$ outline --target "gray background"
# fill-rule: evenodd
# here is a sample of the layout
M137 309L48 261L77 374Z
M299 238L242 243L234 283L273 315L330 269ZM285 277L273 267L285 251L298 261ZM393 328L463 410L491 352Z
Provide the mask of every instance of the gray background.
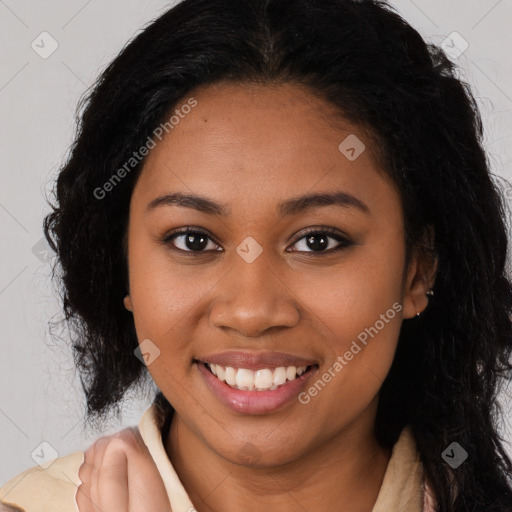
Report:
M146 23L157 17L173 3L160 0L114 0L106 3L96 0L52 0L41 2L30 0L0 0L0 131L1 164L0 181L0 302L2 353L0 362L0 484L36 463L30 454L44 441L60 456L88 447L101 434L83 431L82 417L84 402L69 350L65 342L52 339L47 324L59 311L42 234L42 218L49 211L43 196L51 189L58 168L65 157L75 129L74 116L78 100L102 70ZM494 174L512 178L512 69L511 48L512 0L400 0L391 3L429 41L439 44L456 30L470 46L456 60L461 67L460 75L472 85L485 123L486 146ZM150 401L147 395L132 398L125 406L122 424L111 422L103 433L113 432L127 425L135 425ZM501 397L507 416L503 431L510 443L512 439L510 398ZM39 52L51 50L49 36L38 37L45 30L58 44L57 51L44 59L31 46L34 40Z

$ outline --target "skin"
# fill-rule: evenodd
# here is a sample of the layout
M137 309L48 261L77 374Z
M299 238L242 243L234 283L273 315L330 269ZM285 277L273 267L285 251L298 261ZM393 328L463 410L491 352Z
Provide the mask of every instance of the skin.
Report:
M194 91L197 106L150 152L134 190L130 206L128 249L130 291L124 303L132 311L139 341L149 338L162 352L148 367L152 377L176 410L164 448L198 512L276 511L308 510L370 512L375 504L391 453L378 444L373 433L379 390L392 364L402 321L425 309L436 268L414 255L406 268L403 213L399 193L389 178L379 170L370 139L361 128L342 120L331 106L296 84L260 85L219 84ZM403 308L307 405L295 400L277 411L262 415L237 414L220 403L209 389L193 361L200 356L231 350L287 352L318 361L319 371L312 384L344 354L364 329L374 325L397 302ZM279 219L275 214L278 203L304 194L336 191L349 193L367 206L368 213L353 206L322 206ZM226 205L230 214L222 218L179 205L165 205L147 212L147 205L162 194L178 192L199 194ZM329 254L340 242L330 237L327 250L308 247L305 228L333 227L352 243ZM191 225L206 231L210 237L202 253L186 245L186 235L161 243L170 230ZM352 133L366 145L366 150L353 162L340 153L339 144ZM264 251L250 264L240 257L235 248L250 235ZM243 458L248 441L257 457L252 463Z
M108 511L131 512L141 512L149 510L157 512L172 512L165 488L156 466L137 428L132 426L112 435L100 438L90 447L85 452L84 461L79 470L79 477L82 483L77 489L75 499L79 512L104 512Z

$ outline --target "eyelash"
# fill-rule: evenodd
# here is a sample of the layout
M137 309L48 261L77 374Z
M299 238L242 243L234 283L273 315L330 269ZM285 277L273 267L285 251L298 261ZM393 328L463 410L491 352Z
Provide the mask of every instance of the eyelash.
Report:
M292 245L296 244L304 238L315 235L328 235L339 243L337 248L320 251L290 251L293 252L303 252L314 255L331 254L340 251L354 244L347 238L341 235L336 229L327 226L323 226L320 228L314 228L302 233L300 237L295 240ZM190 226L179 228L168 234L163 237L162 243L167 245L172 244L174 239L185 234L203 235L218 245L221 245L205 231L203 229ZM172 249L183 253L198 254L213 252L203 250L199 251L185 250L171 246Z

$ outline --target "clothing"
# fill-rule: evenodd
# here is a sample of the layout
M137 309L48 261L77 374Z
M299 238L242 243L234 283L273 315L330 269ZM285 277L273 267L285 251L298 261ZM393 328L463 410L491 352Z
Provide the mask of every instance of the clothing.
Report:
M46 469L38 466L31 468L8 481L0 490L1 504L15 506L25 512L78 512L75 497L77 487L81 482L78 476L78 471L84 459L84 453L79 451L57 459ZM379 494L372 512L389 512L402 510L409 512L434 512L433 503L430 488L424 484L423 469L412 432L409 427L405 427L393 449ZM195 510L167 455L163 444L161 432L161 420L153 403L142 415L139 425L139 431L152 456L159 471L167 491L173 512L188 512ZM4 510L0 504L0 512Z

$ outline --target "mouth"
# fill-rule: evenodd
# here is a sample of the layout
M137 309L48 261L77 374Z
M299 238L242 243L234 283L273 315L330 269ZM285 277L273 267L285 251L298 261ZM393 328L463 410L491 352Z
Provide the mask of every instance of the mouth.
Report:
M219 381L235 390L244 391L259 392L272 391L287 385L290 381L303 380L308 377L311 372L318 368L318 364L313 364L305 366L286 366L263 368L256 370L245 368L237 368L229 366L224 366L203 361L194 361L200 364Z
M194 365L207 388L220 403L236 414L251 415L265 415L274 413L296 402L299 395L319 370L319 364L312 364L304 367L288 366L264 368L259 366L253 370L242 367L238 368L219 365L210 362L195 360Z

